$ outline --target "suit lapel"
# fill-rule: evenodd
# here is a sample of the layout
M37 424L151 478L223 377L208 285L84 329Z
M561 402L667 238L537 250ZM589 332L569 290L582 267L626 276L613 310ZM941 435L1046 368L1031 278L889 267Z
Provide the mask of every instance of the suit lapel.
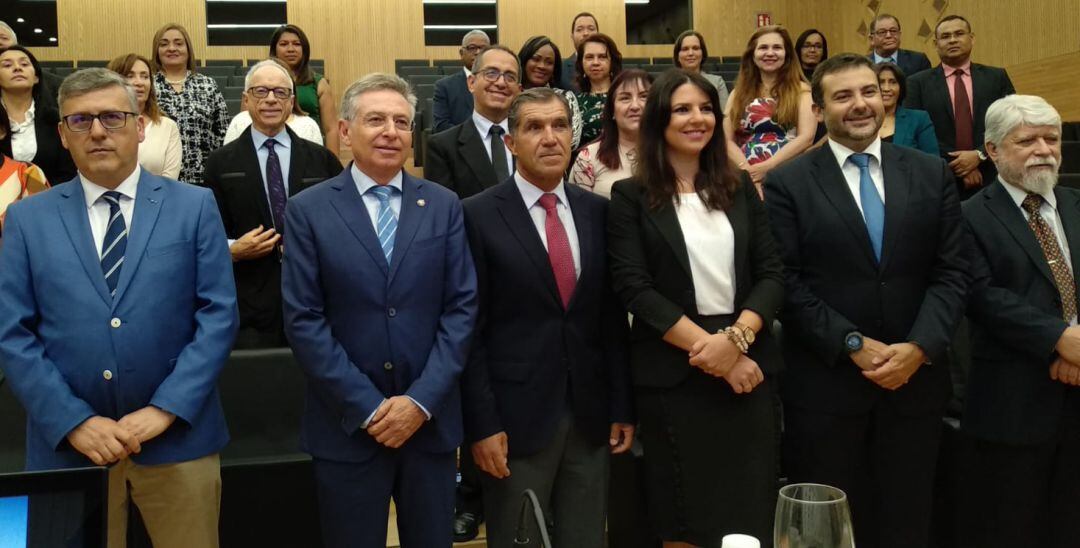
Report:
M947 112L952 120L955 121L955 116L951 96L945 76L943 64L933 69L931 77L933 87L939 87L943 93L938 95L945 104Z
M885 219L881 263L881 270L885 269L891 256L891 252L901 239L906 211L909 201L911 185L908 167L902 160L902 152L886 143L882 143L881 147L884 194Z
M458 141L466 163L474 175L481 188L488 188L491 181L498 183L494 168L484 147L483 140L470 117L462 126Z
M58 205L60 219L64 225L73 246L92 284L105 303L110 306L113 300L106 285L100 261L89 223L85 197L80 180L77 176L75 179L55 189L66 198Z
M307 172L305 160L307 158L301 152L300 138L290 129L286 125L286 130L290 138L290 160L288 180L288 196L291 197L303 189L302 174Z
M1055 190L1058 211L1062 224L1062 229L1067 240L1071 261L1070 267L1075 279L1077 274L1076 265L1080 264L1080 204L1072 193L1059 192Z
M814 168L811 177L821 188L825 197L833 206L863 251L866 258L877 268L877 263L864 219L852 195L842 171L830 147L827 144L816 151L813 164Z
M580 266L580 273L576 287L580 286L580 281L584 279L589 269L593 267L592 258L597 246L594 240L596 236L593 233L589 212L585 211L585 204L583 198L584 191L573 185L564 183L564 188L570 207L578 239ZM574 306L580 293L575 289L567 309Z
M748 250L748 239L751 231L746 193L739 190L735 194L731 207L726 213L734 235L734 265L747 265L746 255ZM736 278L736 292L741 288ZM751 184L747 182L740 181L740 184ZM736 276L738 271L736 266Z
M330 203L352 233L367 251L374 263L380 267L384 275L388 274L389 268L377 236L370 216L352 178L351 164L330 183L335 190L339 191L340 195Z
M510 231L520 244L528 257L533 263L536 271L544 282L550 296L561 308L562 304L548 255L531 216L525 207L524 200L513 178L499 185L496 195L498 199L497 209Z
M428 211L424 197L424 183L403 171L402 188L402 199L389 272L389 279L391 283L405 255Z
M688 253L682 231L677 216L674 204L670 202L666 202L656 209L649 208L647 204L648 200L646 192L643 188L641 196L647 216L661 234L672 250L679 264L692 280L692 273L689 261Z
M240 148L241 165L237 166L245 172L252 198L256 199L263 228L275 227L269 207L269 203L263 180L263 176L255 149L253 139L251 134L252 130L250 126L237 138L237 143ZM295 169L290 172L296 173Z
M157 178L142 170L139 178L126 251L117 286L116 296L113 300L113 304L120 302L136 271L144 255L149 240L155 227L165 196L161 179Z
M1045 256L1034 234L1024 216L1007 191L1000 180L993 183L984 193L986 207L1003 225L1029 257L1036 267L1050 283L1056 285Z

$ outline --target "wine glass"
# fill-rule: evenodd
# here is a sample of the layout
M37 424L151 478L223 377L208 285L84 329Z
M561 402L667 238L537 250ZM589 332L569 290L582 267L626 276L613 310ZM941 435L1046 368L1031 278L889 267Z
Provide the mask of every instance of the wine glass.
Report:
M780 489L776 509L774 531L774 548L855 548L852 520L846 496L842 490L827 485L806 483L788 485Z

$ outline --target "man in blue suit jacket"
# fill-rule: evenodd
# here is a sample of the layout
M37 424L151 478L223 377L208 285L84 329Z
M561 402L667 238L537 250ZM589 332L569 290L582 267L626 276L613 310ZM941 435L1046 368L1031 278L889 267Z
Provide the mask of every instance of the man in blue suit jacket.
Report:
M898 66L905 76L910 76L914 74L931 68L931 64L928 58L924 53L900 48L901 34L901 27L898 18L892 15L884 13L879 15L870 23L869 38L871 50L869 57L874 63L891 62Z
M312 455L325 545L329 547L384 547L390 498L395 500L402 547L450 546L454 505L456 450L463 438L459 381L476 315L476 277L466 238L462 209L456 194L436 184L410 176L402 170L411 146L416 99L406 82L395 75L371 74L350 85L342 100L341 140L353 151L354 164L344 172L292 198L287 205L283 271L284 330L309 381L300 443Z
M490 45L490 38L483 30L472 30L464 36L459 51L463 65L462 70L436 81L433 100L433 133L438 133L459 125L470 118L474 107L473 96L468 87L468 77L472 72L474 61L478 54Z
M119 76L103 69L88 69L68 78L60 88L61 137L80 173L69 183L19 202L8 209L0 264L0 362L16 395L27 410L27 468L37 470L109 464L110 468L109 515L110 546L124 545L128 497L139 507L155 546L217 546L221 472L217 454L229 440L215 382L230 351L238 324L236 298L225 234L212 192L152 175L138 166L138 146L144 134L133 89Z

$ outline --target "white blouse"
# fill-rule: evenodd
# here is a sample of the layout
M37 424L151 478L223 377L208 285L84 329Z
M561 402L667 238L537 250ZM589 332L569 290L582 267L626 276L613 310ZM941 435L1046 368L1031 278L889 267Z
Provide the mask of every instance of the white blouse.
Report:
M308 116L302 116L292 115L286 123L299 137L322 146L324 144L322 131L317 121ZM238 138L252 123L250 112L242 111L234 117L230 123L225 135L223 144L227 144Z
M161 116L158 122L152 122L147 116L142 116L144 123L144 141L140 143L138 155L140 165L150 173L175 180L179 178L182 163L183 151L178 125L170 118Z
M696 193L679 193L675 204L676 212L688 253L696 300L697 312L702 315L734 314L736 285L734 258L734 233L729 219L723 210L709 210Z
M24 122L18 123L9 119L12 134L11 139L12 157L16 160L24 162L31 162L36 156L38 149L36 139L35 116L36 108L36 104L33 100L30 106L26 112Z

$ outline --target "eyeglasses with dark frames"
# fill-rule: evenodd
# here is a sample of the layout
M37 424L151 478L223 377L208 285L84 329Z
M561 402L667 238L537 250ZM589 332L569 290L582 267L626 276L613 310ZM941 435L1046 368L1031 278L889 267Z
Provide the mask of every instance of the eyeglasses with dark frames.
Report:
M263 99L268 97L272 93L274 97L280 100L285 100L292 96L293 92L291 89L277 87L273 88L262 86L255 86L247 89L250 94L256 98Z
M480 70L479 74L486 81L495 83L501 76L509 86L518 83L519 76L515 73L507 71L508 72L501 72L494 68Z
M125 127L129 116L134 117L139 115L133 112L119 111L107 111L96 114L80 113L68 115L63 117L63 121L68 130L77 133L89 132L92 127L95 120L98 120L106 130L117 130Z

